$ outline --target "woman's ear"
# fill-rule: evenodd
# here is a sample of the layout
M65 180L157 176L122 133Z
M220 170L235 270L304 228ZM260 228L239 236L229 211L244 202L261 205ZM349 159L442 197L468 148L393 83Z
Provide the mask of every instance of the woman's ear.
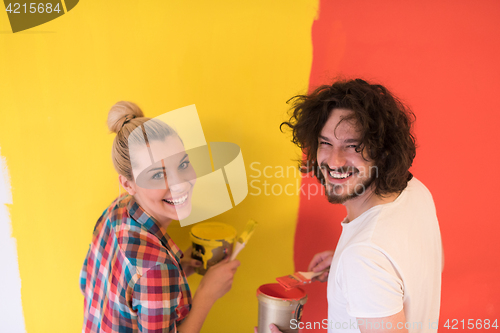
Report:
M122 175L119 175L119 181L122 187L131 195L135 195L136 191L135 190L135 184L133 181L129 181L127 178Z

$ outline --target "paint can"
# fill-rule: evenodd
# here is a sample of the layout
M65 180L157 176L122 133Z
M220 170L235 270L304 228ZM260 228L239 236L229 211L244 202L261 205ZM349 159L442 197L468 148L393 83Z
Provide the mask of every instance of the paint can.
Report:
M205 222L203 223L199 223L191 228L190 237L193 244L192 258L203 261L203 266L195 268L195 271L199 274L204 275L209 268L219 262L227 256L231 256L236 235L235 228L224 223L216 222Z
M258 333L270 333L269 324L275 324L281 332L286 333L299 332L298 328L291 327L297 327L302 315L302 310L304 305L307 301L307 295L304 290L297 288L287 290L278 283L264 284L257 289L258 307Z

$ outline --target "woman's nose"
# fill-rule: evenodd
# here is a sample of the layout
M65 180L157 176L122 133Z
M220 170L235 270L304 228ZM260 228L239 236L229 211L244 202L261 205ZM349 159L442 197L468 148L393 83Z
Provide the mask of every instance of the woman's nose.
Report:
M186 190L189 186L189 185L188 181L177 172L174 172L167 175L167 181L169 185L170 190L173 192L181 193L186 191Z

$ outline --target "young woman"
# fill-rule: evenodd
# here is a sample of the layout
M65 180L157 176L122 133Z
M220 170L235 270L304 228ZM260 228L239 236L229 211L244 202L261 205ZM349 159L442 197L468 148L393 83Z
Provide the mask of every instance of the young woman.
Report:
M239 262L225 260L209 269L201 281L193 299L186 279L201 263L190 258L190 249L183 254L165 231L171 221L187 217L191 210L191 199L195 178L194 171L184 150L182 141L174 130L161 121L144 117L138 106L129 102L119 102L113 106L108 115L108 128L117 134L113 143L112 158L122 186L128 192L115 199L98 220L94 230L92 242L81 272L80 287L84 296L84 319L83 332L108 332L112 333L139 332L199 332L208 313L215 301L229 291ZM170 157L153 164L152 156L160 153Z

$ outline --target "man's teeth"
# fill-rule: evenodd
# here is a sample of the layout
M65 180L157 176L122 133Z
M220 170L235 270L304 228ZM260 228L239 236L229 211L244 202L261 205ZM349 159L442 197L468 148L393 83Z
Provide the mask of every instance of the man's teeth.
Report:
M339 179L343 179L348 177L352 174L350 173L341 173L335 172L331 172L329 173L332 178Z
M187 200L188 196L187 194L182 197L176 199L170 200L165 199L163 200L170 204L181 204L185 202Z

